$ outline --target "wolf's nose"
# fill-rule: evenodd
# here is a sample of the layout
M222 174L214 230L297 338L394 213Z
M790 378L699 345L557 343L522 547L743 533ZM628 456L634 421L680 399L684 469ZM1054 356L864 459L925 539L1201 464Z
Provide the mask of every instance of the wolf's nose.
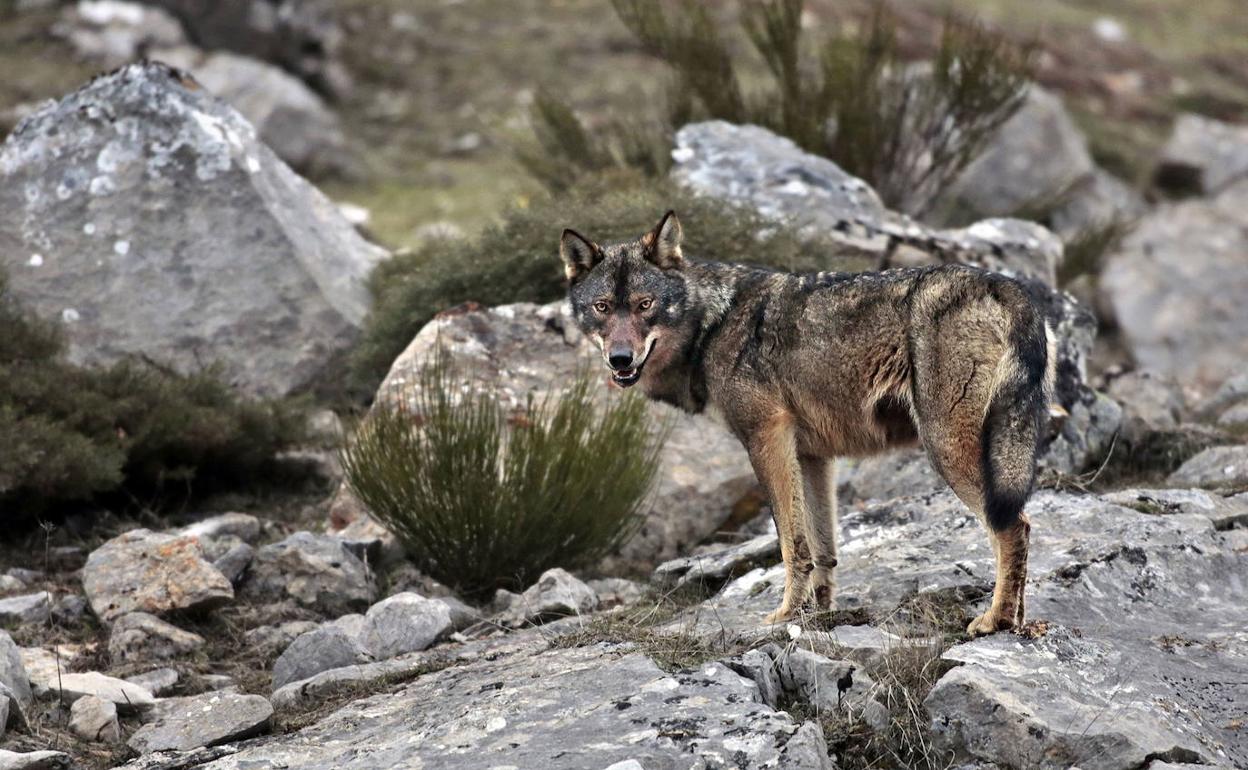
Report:
M632 356L631 351L625 352L620 352L616 351L611 353L608 358L608 362L610 367L615 370L627 369L632 363Z

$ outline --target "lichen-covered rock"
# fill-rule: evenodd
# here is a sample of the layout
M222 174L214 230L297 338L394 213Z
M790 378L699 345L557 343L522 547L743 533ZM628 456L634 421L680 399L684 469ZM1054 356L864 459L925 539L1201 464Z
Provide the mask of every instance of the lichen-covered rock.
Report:
M72 361L88 363L109 362L137 353L183 370L200 370L206 360L221 364L223 378L254 393L284 394L315 381L325 365L353 341L369 305L364 279L385 252L363 241L330 201L296 175L257 139L253 126L182 73L157 64L133 64L99 78L24 120L0 148L0 265L8 272L13 296L44 317L60 319Z
M1241 180L1214 197L1161 206L1142 219L1117 249L1108 255L1099 282L1101 304L1112 312L1127 350L1138 365L1178 379L1195 397L1206 396L1232 375L1241 374L1248 355L1248 304L1239 299L1248 293L1248 262L1242 258L1248 247L1248 180Z
M430 361L437 345L443 346L451 365L471 374L475 381L499 387L504 407L521 407L530 396L540 401L553 388L572 379L585 366L601 366L598 350L577 329L564 302L541 306L525 303L444 315L425 326L393 364L377 393L375 403L392 404L409 402L417 396L419 369ZM711 534L731 515L733 506L757 485L745 451L727 429L707 417L686 415L663 404L652 402L647 407L655 421L671 420L671 432L663 449L655 500L638 533L620 549L620 559L638 568L654 568L659 562L676 557ZM362 508L345 487L336 494L337 527L345 526ZM600 395L605 398L615 397L604 379Z
M127 742L130 747L143 754L159 751L185 751L248 738L267 730L273 713L272 705L262 696L225 692L211 692L195 696L162 700L150 710L147 722L132 735Z
M292 642L275 662L272 675L272 689L276 690L292 682L302 680L324 671L372 661L373 657L358 635L337 624L330 623L302 634Z
M1192 457L1181 465L1166 481L1173 486L1210 488L1241 488L1248 487L1248 445L1210 447Z
M258 548L240 590L242 596L258 601L277 601L289 598L299 605L331 617L364 610L371 603L375 588L366 565L338 538L299 531L279 542Z
M435 599L428 599L409 591L392 596L373 605L366 614L368 648L375 658L383 660L407 653L423 650L449 635L453 629L450 608L445 602Z
M115 743L120 742L121 735L116 704L88 694L74 701L70 709L69 729L76 735L85 741Z
M115 537L91 553L82 572L83 587L94 613L106 623L130 612L144 612L158 615L173 610L211 609L234 599L233 587L224 576L202 557L202 551L198 538L151 532L145 529L136 529Z
M108 650L113 663L157 661L186 656L202 647L206 641L201 636L181 629L150 614L142 612L132 612L116 618L110 630Z
M833 766L819 729L802 729L790 716L763 703L756 685L720 662L669 675L644 656L588 646L493 656L421 676L396 692L358 700L295 735L262 739L230 756L203 765L205 770L239 770L261 764L299 770L318 768L435 767L445 770L501 766L566 770L608 767L631 760L647 769L721 766L727 757L741 770L782 767L788 770L830 770Z
M1228 124L1211 118L1193 114L1183 114L1176 120L1172 135L1163 150L1154 175L1158 186L1176 193L1187 194L1211 194L1248 175L1248 127Z

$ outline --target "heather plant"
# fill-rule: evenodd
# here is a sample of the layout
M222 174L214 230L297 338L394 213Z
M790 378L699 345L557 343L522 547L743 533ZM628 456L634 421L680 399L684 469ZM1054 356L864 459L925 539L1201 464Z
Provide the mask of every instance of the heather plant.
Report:
M421 571L469 596L484 601L498 588L521 589L552 567L574 568L592 563L628 538L639 525L657 470L666 427L652 425L643 398L628 393L602 401L594 396L595 381L585 371L563 391L512 412L501 407L499 394L490 387L462 387L453 369L440 357L420 371L410 402L402 406L376 405L341 456L347 483L369 510L402 541L409 559Z

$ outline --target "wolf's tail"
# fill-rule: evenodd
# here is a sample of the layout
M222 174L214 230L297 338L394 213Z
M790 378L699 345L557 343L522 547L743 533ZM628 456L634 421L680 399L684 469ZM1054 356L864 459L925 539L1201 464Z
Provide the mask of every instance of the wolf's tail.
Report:
M981 452L985 512L988 523L996 531L1006 530L1016 523L1034 486L1036 455L1055 381L1055 341L1051 330L1038 309L1028 303L1014 317L1007 348L998 365L982 425Z

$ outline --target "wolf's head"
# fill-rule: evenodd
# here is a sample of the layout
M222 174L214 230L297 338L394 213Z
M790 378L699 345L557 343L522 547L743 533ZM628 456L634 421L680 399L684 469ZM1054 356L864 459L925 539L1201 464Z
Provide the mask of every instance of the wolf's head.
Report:
M598 345L615 382L622 387L630 387L640 381L645 371L658 372L672 360L687 337L684 321L687 292L683 271L685 264L681 251L681 226L674 213L669 211L652 230L636 240L602 246L571 229L563 230L560 251L570 285L569 294L574 314L583 332Z

